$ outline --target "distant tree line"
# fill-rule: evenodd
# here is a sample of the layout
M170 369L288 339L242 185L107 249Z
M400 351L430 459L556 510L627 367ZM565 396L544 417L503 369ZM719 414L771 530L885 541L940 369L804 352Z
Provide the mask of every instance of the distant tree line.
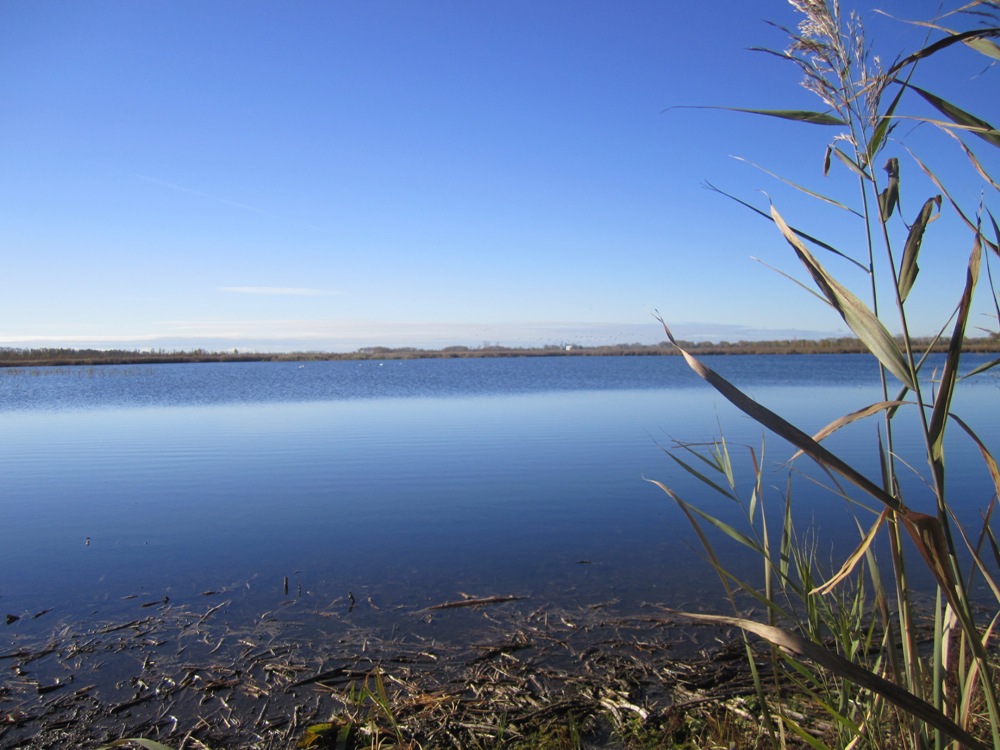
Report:
M0 347L0 367L25 366L94 365L115 364L145 364L226 361L256 361L272 359L275 355L241 354L235 349L224 352L211 352L201 349L186 351L143 350L143 351L58 348L22 348Z
M666 341L650 345L636 343L592 346L573 344L550 344L538 347L508 347L492 344L475 347L457 345L438 349L374 346L343 353L323 352L260 353L240 352L236 349L212 352L200 348L188 351L145 350L141 351L58 348L28 348L0 347L0 367L181 363L279 361L364 360L390 360L433 358L477 358L559 356L663 356L676 354L676 350ZM838 338L773 340L768 341L704 342L679 341L681 347L701 355L712 354L729 355L752 354L831 354L864 353L864 347L853 337ZM966 339L965 352L1000 352L1000 336L993 334L988 336ZM937 351L946 351L948 340L912 339L918 351L923 351L930 347Z

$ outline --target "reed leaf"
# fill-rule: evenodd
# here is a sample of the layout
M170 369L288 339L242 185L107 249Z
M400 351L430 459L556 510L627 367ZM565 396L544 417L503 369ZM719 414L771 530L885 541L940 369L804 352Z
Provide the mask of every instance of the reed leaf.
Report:
M832 307L832 305L820 294L805 284L789 274L769 264L758 258L751 256L752 260L762 265L777 274L785 278L801 288L802 290L811 295L821 302Z
M803 741L813 750L833 750L831 747L809 733L796 721L790 716L782 713L781 718L785 726L789 728L793 734Z
M963 692L962 690L962 701L958 711L958 715L967 726L972 717L972 705L973 701L976 696L975 685L977 680L981 679L980 672L981 671L978 663L974 662L967 671ZM984 640L988 640L992 635L997 625L1000 614L997 614L990 623L984 634Z
M877 154L895 127L893 116L906 88L901 86L897 91L891 103L879 117L873 130L865 151L865 156L869 164L873 162ZM913 71L911 67L907 80Z
M974 566L978 569L987 585L991 590L997 601L1000 602L1000 587L989 572L981 556L981 545L974 546L965 531L964 527L955 519L955 524L964 542L971 555ZM983 640L987 642L989 637L987 633Z
M988 39L979 37L975 37L964 41L967 46L986 56L1000 61L1000 47L994 42Z
M732 158L745 163L807 195L830 205L848 212L860 218L864 218L862 214L840 202L816 192L780 176L769 170L742 157L734 156Z
M984 525L983 530L989 542L993 556L994 564L1000 567L1000 546L992 529L989 525L988 518L984 518Z
M911 151L910 154L913 159L927 176L948 200L964 224L974 233L979 233L979 226L968 217L957 202L932 170ZM997 247L983 238L986 243L995 249Z
M844 126L848 124L839 117L828 112L819 112L803 110L779 110L744 108L707 105L683 105L667 109L712 109L753 114L806 123L829 126Z
M712 454L719 471L725 476L730 489L735 490L735 482L730 455L728 449L724 436L722 436L712 445Z
M878 318L863 302L831 276L790 229L773 205L771 209L772 216L785 238L803 263L826 298L840 314L850 328L883 365L911 390L915 389L915 382L908 365L895 341Z
M956 423L973 441L979 449L985 463L994 485L994 491L1000 496L1000 467L991 452L975 432L971 428L968 424L955 414L950 414L950 420Z
M970 310L974 291L977 284L982 253L980 234L977 232L967 269L965 288L960 301L958 314L933 409L928 434L932 460L941 461L943 454L943 441L946 424L957 378L957 374Z
M734 527L727 523L686 502L675 496L675 501L682 505L690 511L698 516L738 543L763 556L764 552L763 548L755 541Z
M968 47L986 56L1000 61L1000 46L985 36L976 35L969 38L961 39L962 43ZM944 33L950 36L957 36L958 32L931 22L915 21L909 21L906 23L933 29Z
M927 58L944 50L956 44L967 44L974 39L988 39L997 37L1000 33L1000 28L991 28L975 29L948 36L904 57L891 66L886 72L886 77L893 78L903 70L907 69L920 60Z
M935 219L938 214L934 213L935 206L939 213L943 197L939 195L927 200L923 206L917 218L910 228L904 249L899 272L898 285L900 300L905 301L914 283L919 270L917 260L925 230L929 223Z
M995 359L991 361L978 366L974 368L960 378L965 379L986 371L1000 364L1000 359Z
M987 746L932 705L878 675L851 662L838 654L787 630L744 618L681 612L674 612L673 614L692 619L738 627L754 634L785 650L806 658L838 676L877 694L972 750L990 750Z
M891 217L899 201L899 165L897 157L891 157L887 162L884 168L888 175L888 186L878 195L878 200L882 221L885 222Z
M862 178L870 182L874 181L868 173L863 167L853 160L853 159L838 148L834 147L833 150L834 155L850 170Z
M1000 191L1000 184L989 174L984 166L975 154L955 132L952 128L944 127L939 128L946 134L955 140L979 175L996 190Z
M957 588L949 561L948 548L940 521L936 518L910 510L896 497L890 494L786 420L755 401L705 365L679 345L664 321L659 318L671 343L682 355L689 366L735 406L762 425L802 450L824 467L840 475L897 513L918 551L953 606L961 613L967 612L961 605L963 598ZM966 618L962 624L968 628L973 624Z
M819 442L843 427L860 420L886 410L893 410L910 402L896 400L878 402L859 409L828 424L812 436L813 440ZM788 460L793 461L802 455L804 451L800 449Z
M833 590L836 586L850 575L863 557L865 557L879 530L885 521L889 510L884 509L874 524L863 537L859 545L845 561L840 570L823 585L814 588L809 592L813 594L826 594Z
M782 578L787 580L792 557L793 531L793 526L791 512L792 507L791 494L791 479L789 476L785 502L779 553L779 572Z
M650 483L658 487L674 501L685 515L699 539L711 565L719 577L726 592L727 597L735 608L736 604L734 592L730 583L735 583L738 588L750 596L769 611L783 617L788 617L788 613L784 611L773 599L767 597L751 585L740 579L726 569L718 558L712 545L698 521L693 512L693 506L682 499L668 486L656 480L648 479Z
M797 686L814 701L821 706L824 711L851 736L857 737L862 733L862 728L839 710L815 690L810 688L809 683L815 684L821 681L814 672L805 663L794 658L786 652L784 661L805 679L803 680L793 679ZM798 729L799 736L808 742L807 738L811 737L797 722L793 722ZM808 744L818 743L823 747L829 747L813 737L813 742ZM848 744L843 750L847 750L852 746ZM784 717L786 721L791 722L790 717Z
M801 238L838 256L850 262L866 273L870 270L864 265L830 245L792 226L791 231ZM704 187L731 199L756 213L766 219L773 222L773 217L749 203L738 198L718 188L710 183L706 182Z
M903 84L916 92L951 121L962 126L992 145L1000 148L1000 132L989 123L928 91L912 84Z
M665 454L679 465L686 471L696 478L705 485L710 487L728 499L734 501L738 501L737 497L717 483L712 480L697 470L692 466L669 451L663 448Z
M1000 256L1000 225L997 221L992 212L987 207L987 213L990 218L996 240L994 243L986 242L987 246L992 248L991 249ZM1000 307L998 307L998 318L1000 318ZM994 295L994 300L996 303L996 295Z
M899 512L899 518L931 573L956 612L964 616L967 612L967 605L958 589L950 561L949 547L940 519L905 508ZM963 624L966 628L966 633L974 636L975 630L974 625L968 617L963 617Z
M814 440L810 436L775 413L752 399L704 364L680 346L664 320L658 317L670 342L685 359L689 367L710 384L724 397L739 409L763 426L802 450L819 463L831 469L890 508L897 510L904 508L901 501L888 493Z

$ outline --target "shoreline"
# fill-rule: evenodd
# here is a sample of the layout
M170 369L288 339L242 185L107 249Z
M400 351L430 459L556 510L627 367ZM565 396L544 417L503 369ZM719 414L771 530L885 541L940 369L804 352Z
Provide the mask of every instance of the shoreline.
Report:
M0 693L0 745L27 748L66 746L96 747L120 738L142 736L174 747L203 746L260 750L297 747L321 726L374 728L392 738L397 730L428 748L476 747L485 737L514 742L574 726L587 737L587 747L615 747L636 718L659 728L676 711L736 698L754 691L739 638L713 639L717 629L677 619L657 604L624 613L611 602L563 608L526 597L502 596L399 611L339 599L321 606L307 597L290 597L270 612L239 613L236 591L205 592L201 601L141 603L131 616L55 624L28 638L13 638L11 649L0 654L0 665L12 676Z
M626 344L597 346L551 345L540 347L516 347L488 346L480 347L452 346L441 349L367 347L351 352L240 352L236 350L210 352L199 349L191 351L150 351L0 348L0 368L15 368L183 363L352 361L428 359L615 356L679 356L679 352L666 342L652 345ZM694 355L868 354L862 343L852 338L787 340L750 342L678 342ZM962 353L1000 353L1000 337L967 338ZM944 340L913 339L915 351L947 352L949 342Z

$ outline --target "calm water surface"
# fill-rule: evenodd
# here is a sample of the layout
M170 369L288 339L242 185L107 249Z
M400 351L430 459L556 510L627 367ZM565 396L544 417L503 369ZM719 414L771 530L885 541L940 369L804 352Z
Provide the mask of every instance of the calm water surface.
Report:
M699 555L689 527L666 496L643 477L661 479L710 511L737 517L729 502L715 496L662 454L674 439L703 442L723 434L745 467L743 443L760 448L761 429L734 410L675 358L555 358L171 365L0 370L0 610L20 615L55 606L68 613L118 608L130 596L189 599L208 589L240 588L250 610L270 607L282 598L285 577L293 591L329 601L352 594L389 606L418 608L461 595L521 594L543 601L580 602L617 601L625 608L652 601L675 607L705 606L719 589ZM709 365L808 431L879 398L876 371L864 356L707 356ZM954 407L991 445L997 446L1000 381L989 373L968 383ZM967 441L951 427L950 476L961 483L962 513L970 517L991 498L990 485ZM845 507L804 480L794 489L798 516L854 546ZM874 475L873 422L834 436L830 446ZM773 471L772 503L781 503L790 451L776 439L768 439L764 463ZM917 445L899 446L923 467ZM919 501L924 490L917 479L906 479Z

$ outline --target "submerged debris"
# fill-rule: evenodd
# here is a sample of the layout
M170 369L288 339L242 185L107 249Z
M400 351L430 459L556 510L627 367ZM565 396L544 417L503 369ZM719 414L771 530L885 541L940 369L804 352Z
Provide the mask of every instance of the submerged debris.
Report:
M749 693L753 685L741 661L727 647L703 650L697 626L671 620L658 610L627 614L611 612L614 601L572 609L529 606L521 596L469 597L420 609L401 609L312 607L308 601L293 601L276 611L252 614L231 611L232 599L209 607L158 601L160 610L122 621L60 626L43 637L19 637L0 654L0 747L96 746L125 737L144 736L174 747L250 748L367 747L374 733L425 748L459 748L535 736L554 727L576 727L594 748L606 745L623 725L660 720L679 705Z
M426 608L427 611L465 607L473 607L491 604L502 603L522 599L525 597L511 595L503 596L480 597L478 598L465 595L465 598L455 601L451 601L438 604Z

